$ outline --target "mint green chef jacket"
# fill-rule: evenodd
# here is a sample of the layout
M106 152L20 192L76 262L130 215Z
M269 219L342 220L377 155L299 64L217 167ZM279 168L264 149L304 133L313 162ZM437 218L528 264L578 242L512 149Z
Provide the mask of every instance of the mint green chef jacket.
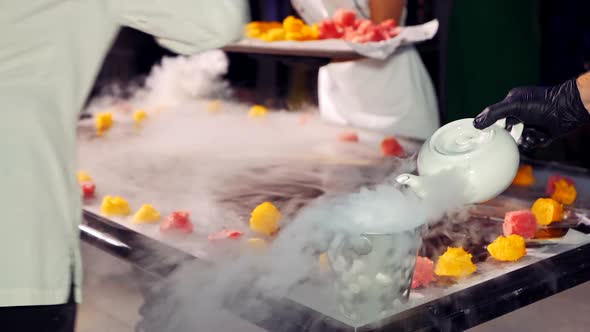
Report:
M247 18L248 6L246 0L0 0L0 271L0 306L48 305L66 303L73 282L77 302L81 300L81 265L78 227L81 220L81 194L76 179L76 127L79 113L110 45L121 26L129 26L154 35L162 45L179 53L188 54L221 47L239 38Z

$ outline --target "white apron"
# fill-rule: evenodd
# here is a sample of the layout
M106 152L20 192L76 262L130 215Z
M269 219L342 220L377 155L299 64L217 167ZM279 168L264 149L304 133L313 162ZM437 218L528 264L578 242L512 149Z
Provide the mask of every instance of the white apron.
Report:
M387 60L366 59L355 61L332 63L321 68L319 72L318 87L320 113L323 119L331 123L376 131L386 134L398 135L423 139L427 138L439 127L439 116L434 89L430 78L415 48L410 46L398 50ZM360 17L369 15L368 0L355 1L349 0L349 8L355 10ZM400 25L404 25L406 13L404 9Z

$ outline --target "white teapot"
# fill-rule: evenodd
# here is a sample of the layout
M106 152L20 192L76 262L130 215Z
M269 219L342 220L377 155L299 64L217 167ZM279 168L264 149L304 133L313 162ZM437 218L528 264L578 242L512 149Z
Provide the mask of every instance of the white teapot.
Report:
M514 125L509 133L505 128L505 120L498 121L495 125L483 130L476 129L473 125L473 119L469 118L452 122L440 128L432 136L420 149L417 160L418 176L404 173L396 178L397 182L408 186L420 197L428 196L428 189L423 184L423 176L435 175L441 172L454 169L467 186L466 191L465 204L481 203L497 196L509 187L515 176L519 166L519 154L517 143L522 133L524 125L520 124Z

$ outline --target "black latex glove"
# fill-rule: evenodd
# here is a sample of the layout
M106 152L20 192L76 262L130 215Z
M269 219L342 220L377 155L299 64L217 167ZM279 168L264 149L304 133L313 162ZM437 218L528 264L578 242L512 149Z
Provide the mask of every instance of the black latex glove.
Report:
M535 87L525 87L512 89L504 100L485 109L474 121L474 126L479 129L484 129L492 125L500 119L507 118L507 124L522 122L525 126L520 142L521 147L525 149L546 146L554 139L570 132L582 125L590 122L590 116L581 99L575 79L571 79L563 84L549 88Z

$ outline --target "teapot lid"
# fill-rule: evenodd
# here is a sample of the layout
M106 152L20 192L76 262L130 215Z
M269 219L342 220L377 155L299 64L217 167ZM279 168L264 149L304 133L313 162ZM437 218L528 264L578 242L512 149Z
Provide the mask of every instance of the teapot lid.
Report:
M442 155L449 156L455 156L464 155L477 150L491 142L497 134L495 126L482 130L476 129L473 125L473 119L462 119L450 123L440 128L431 138L429 144L432 150Z

